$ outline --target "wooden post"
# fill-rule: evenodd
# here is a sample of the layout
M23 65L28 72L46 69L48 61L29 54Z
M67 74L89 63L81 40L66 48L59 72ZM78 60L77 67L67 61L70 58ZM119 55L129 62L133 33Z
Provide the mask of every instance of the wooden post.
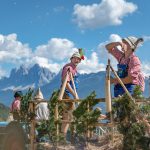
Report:
M110 67L111 69L117 79L125 91L126 93L129 97L129 98L135 102L135 100L134 100L129 92L122 81L119 77L111 65Z
M35 141L35 122L34 117L31 121L31 125L30 136L30 141L31 147L30 145L31 150L35 150L34 139ZM32 114L33 112L34 114L35 108L34 103L30 102L29 107L29 108Z
M79 99L76 89L75 85L72 74L70 71L71 82L72 80L73 87L75 94L75 99Z
M87 121L87 138L91 137L90 136L90 132L88 128L89 128L88 123ZM87 108L88 114L90 110L89 109L89 100L87 104Z
M55 109L55 115L56 127L56 134L58 138L59 132L59 126L57 120L58 122L58 116L59 118L58 111L58 104L57 102Z
M106 104L106 112L109 113L112 111L111 104L111 96L110 83L110 61L108 58L108 64L106 70L106 77L105 90Z
M73 88L75 95L75 99L79 99L76 89L76 88L73 77L71 71L70 74L71 79L73 87ZM71 143L75 143L74 140L73 136L74 136L75 127L73 126L72 125L71 134ZM73 102L73 111L75 108L75 102ZM73 120L73 115L71 113L71 117ZM78 101L77 104L79 104Z
M61 87L60 92L58 98L58 100L62 100L64 95L64 93L68 79L68 74L69 70L68 69L65 77L65 78ZM56 128L56 132L57 138L59 135L59 124L57 123L59 116L58 108L58 104L57 102L55 109L55 114ZM59 143L56 143L56 147L58 144Z
M110 78L110 61L108 58L108 64L106 70L106 84L105 88L107 89L105 89L106 95L106 112L110 114L110 120L113 125L113 120L112 109L111 94ZM111 138L113 144L114 138L114 134L113 127L111 127Z

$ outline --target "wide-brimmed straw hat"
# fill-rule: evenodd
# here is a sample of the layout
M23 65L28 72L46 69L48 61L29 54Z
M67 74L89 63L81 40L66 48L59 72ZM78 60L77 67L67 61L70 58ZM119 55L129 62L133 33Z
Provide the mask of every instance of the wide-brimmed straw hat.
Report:
M124 38L122 39L124 40L129 44L131 48L135 50L138 46L139 44L143 42L143 38L139 38L132 36L128 36L130 37Z
M75 54L74 52L70 59L74 58L75 57L79 58L81 61L81 54L80 56L79 52L75 52Z

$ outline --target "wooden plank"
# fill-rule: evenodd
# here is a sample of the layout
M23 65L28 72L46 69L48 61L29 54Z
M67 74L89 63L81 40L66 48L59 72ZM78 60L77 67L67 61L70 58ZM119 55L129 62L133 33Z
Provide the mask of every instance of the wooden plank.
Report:
M95 123L97 124L93 124L93 126L102 126L107 127L105 126L109 127L112 127L118 125L117 123Z
M72 123L74 121L65 120L61 120L62 123Z
M61 99L63 100L59 100L59 102L66 102L70 103L75 102L81 102L81 100L75 99Z
M80 102L85 99L68 99L70 100L66 99L61 99L63 100L59 100L59 102ZM97 98L92 100L97 100L99 102L105 102L105 98Z
M34 117L31 121L31 127L30 136L31 150L35 150L34 139L35 141L35 120ZM31 112L35 112L35 108L34 103L30 103L29 108Z

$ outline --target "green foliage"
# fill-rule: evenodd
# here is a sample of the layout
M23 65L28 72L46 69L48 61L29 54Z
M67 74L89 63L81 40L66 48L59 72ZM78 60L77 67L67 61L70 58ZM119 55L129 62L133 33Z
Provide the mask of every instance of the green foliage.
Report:
M39 139L49 133L49 132L48 128L49 130L48 125L49 127L48 121L44 120L45 121L39 122L41 123L36 125L36 129L38 132L38 137Z
M115 121L118 121L119 123L118 129L121 134L123 134L123 149L126 150L135 150L138 148L140 148L144 150L148 150L148 141L150 141L150 138L146 137L145 137L147 130L146 130L147 128L145 124L143 123L142 119L147 117L144 116L147 116L150 112L150 106L142 104L140 107L136 104L135 104L126 94L121 97L114 100L113 108L113 112ZM138 94L140 94L139 88L138 88L135 90L134 97L139 98Z
M34 113L29 112L29 102L32 100L33 92L35 92L31 89L29 89L26 94L22 97L21 102L20 115L21 119L20 117L21 121L26 122L31 120L35 115Z
M50 115L48 123L48 132L49 130L51 140L54 142L62 140L63 137L61 136L57 136L56 131L56 125L58 122L60 128L61 123L60 118L61 120L60 116L61 118L64 106L62 103L58 103L58 100L59 90L58 90L53 92L49 102L48 108L49 108ZM58 105L58 109L59 117L57 121L55 119L55 110L57 103Z
M148 105L140 105L140 109L142 113L147 114L148 114L149 117L150 115L150 103L146 104Z
M95 92L92 92L86 99L82 100L82 101L76 109L76 110L73 111L73 115L75 120L73 121L75 121L73 125L75 125L77 134L80 135L84 135L87 131L88 130L93 130L95 129L92 125L98 122L98 116L99 118L101 113L99 109L95 109L94 111L93 107L97 104L98 104L98 102L95 98L96 96ZM89 110L88 108L89 106Z
M113 105L113 110L112 110L116 121L121 122L128 118L129 119L134 119L132 118L135 114L136 116L136 112L135 110L137 106L136 106L132 100L130 100L130 99L126 94L121 97L115 99Z
M133 93L133 97L136 99L140 99L144 98L142 94L142 92L140 86L137 85L134 89Z

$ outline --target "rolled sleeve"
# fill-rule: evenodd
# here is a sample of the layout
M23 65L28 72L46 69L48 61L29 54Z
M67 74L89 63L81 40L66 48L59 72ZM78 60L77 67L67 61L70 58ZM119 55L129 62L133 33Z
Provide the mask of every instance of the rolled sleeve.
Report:
M129 68L128 73L131 77L132 79L132 83L136 85L139 85L141 87L141 91L144 91L145 85L144 76L142 72L141 71L141 63L138 57L132 57L132 59L130 59Z
M62 71L62 82L64 80L67 74L68 69L71 69L71 67L69 66L65 67L64 67ZM69 82L71 80L70 75L67 80Z
M141 65L140 61L138 57L134 57L131 59L130 60L128 73L133 79L137 78L141 70Z

